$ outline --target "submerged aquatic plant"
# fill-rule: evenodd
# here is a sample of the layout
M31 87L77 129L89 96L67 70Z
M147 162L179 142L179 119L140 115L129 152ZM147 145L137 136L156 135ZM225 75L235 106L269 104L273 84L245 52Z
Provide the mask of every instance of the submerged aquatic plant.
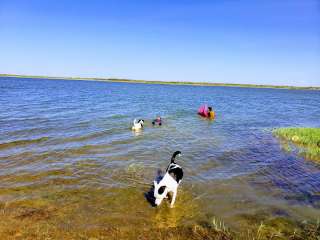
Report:
M215 218L213 218L212 221L212 227L214 230L226 233L230 232L229 231L226 227L223 221L219 220Z
M276 218L270 219L265 222L263 222L258 226L253 226L252 228L248 229L246 233L235 234L233 239L246 240L267 240L271 239L284 240L320 240L320 224L319 220L316 222L309 222L305 221L301 223L302 222L294 222L284 218Z
M273 130L273 134L281 139L285 141L284 145L287 145L287 143L290 143L297 147L301 154L304 156L308 159L314 160L320 162L320 128L279 128ZM286 149L291 149L290 147L286 147Z

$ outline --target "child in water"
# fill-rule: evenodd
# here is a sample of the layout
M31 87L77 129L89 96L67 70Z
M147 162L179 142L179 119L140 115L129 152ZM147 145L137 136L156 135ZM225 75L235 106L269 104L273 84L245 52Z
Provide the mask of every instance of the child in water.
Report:
M207 105L203 105L199 108L198 113L198 114L202 116L207 118L214 119L215 115L215 113L212 108L213 107L207 107Z
M155 125L156 124L160 126L162 125L162 120L160 116L159 116L154 120L153 119L152 124Z
M208 118L213 119L214 119L215 115L215 113L212 109L212 107L208 107Z

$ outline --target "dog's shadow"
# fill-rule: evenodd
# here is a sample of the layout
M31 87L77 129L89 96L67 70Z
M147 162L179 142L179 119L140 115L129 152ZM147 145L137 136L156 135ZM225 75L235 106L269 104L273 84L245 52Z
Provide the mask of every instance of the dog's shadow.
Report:
M154 189L154 184L152 184L150 188L147 192L144 193L144 195L146 199L152 207L156 207L157 205L155 204ZM156 181L158 183L162 180L163 176L163 174L161 170L158 170L157 173L157 175L154 181Z

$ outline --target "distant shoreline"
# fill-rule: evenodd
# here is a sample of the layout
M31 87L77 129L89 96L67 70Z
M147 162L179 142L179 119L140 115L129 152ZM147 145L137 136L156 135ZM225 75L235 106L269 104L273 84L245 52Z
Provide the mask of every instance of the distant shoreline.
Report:
M306 87L288 86L266 85L244 84L222 83L195 82L188 82L166 81L162 81L140 80L123 79L111 78L106 78L94 77L90 78L76 77L55 77L49 76L27 75L5 74L0 74L0 79L1 77L22 78L35 78L39 79L72 80L94 81L113 82L133 83L148 84L153 84L176 85L180 85L201 86L224 87L231 87L254 88L264 88L281 89L304 90L320 90L320 87Z

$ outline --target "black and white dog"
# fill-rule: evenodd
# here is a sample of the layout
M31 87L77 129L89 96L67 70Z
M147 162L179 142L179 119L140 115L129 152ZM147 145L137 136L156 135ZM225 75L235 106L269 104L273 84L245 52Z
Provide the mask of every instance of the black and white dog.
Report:
M144 120L143 119L139 119L138 122L135 118L133 122L132 130L137 131L141 130L142 129L144 124Z
M163 199L168 197L167 196L168 192L172 192L172 197L170 207L173 207L176 197L177 193L177 189L183 177L183 172L182 167L175 163L175 160L176 156L180 156L181 152L180 151L176 151L172 156L171 161L166 170L166 172L164 176L159 182L155 181L154 182L154 189L155 205L160 205Z

